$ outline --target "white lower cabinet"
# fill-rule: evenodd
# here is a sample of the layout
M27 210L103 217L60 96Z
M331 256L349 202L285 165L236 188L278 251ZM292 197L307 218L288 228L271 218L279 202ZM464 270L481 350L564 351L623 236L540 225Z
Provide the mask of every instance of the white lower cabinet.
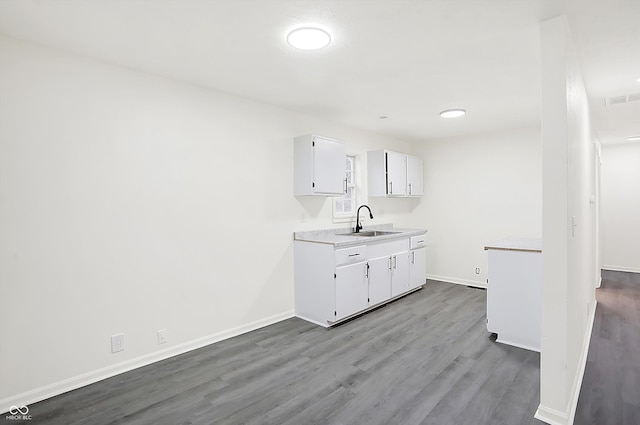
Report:
M410 255L410 289L416 288L425 284L426 276L426 268L427 256L426 247L411 250Z
M410 289L409 280L409 250L395 253L391 256L391 296L394 297L408 291Z
M377 293L387 295L384 299L377 298L376 302L370 301L371 306L399 295L409 290L409 259L408 255L409 245L409 238L402 238L372 244L368 246L368 260L370 267L369 273L370 295L374 289Z
M372 306L385 301L391 298L391 289L390 278L391 260L389 256L384 256L368 260L369 270L369 305Z
M488 252L487 318L487 330L498 335L496 341L522 348L540 352L541 344L542 277L543 273L542 260L542 240L538 238L506 238L485 248Z
M410 238L410 288L412 289L424 285L426 280L427 261L426 240L426 234L415 236Z
M335 249L332 245L328 244L300 241L294 241L294 268L295 312L296 316L320 325L327 327L416 289L423 284L426 277L426 269L422 269L422 277L418 279L419 268L411 269L415 266L411 261L410 240L407 236L370 243L363 245ZM416 275L416 281L421 280L422 284L412 285L412 275Z
M352 315L367 308L368 302L367 266L366 261L354 264L348 265L336 268L335 279L335 301L334 320L339 320Z

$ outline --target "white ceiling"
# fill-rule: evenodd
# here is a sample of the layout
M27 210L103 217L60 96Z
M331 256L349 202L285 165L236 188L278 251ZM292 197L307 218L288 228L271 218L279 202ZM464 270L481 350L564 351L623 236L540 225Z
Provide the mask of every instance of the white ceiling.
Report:
M640 0L125 0L1 0L0 5L0 33L120 64L128 67L187 81L214 89L410 141L457 136L540 123L540 89L539 22L566 13L581 57L597 135L603 143L623 142L626 137L640 134L640 101L606 108L603 98L640 91ZM313 52L299 51L287 45L284 38L291 28L314 22L329 28L333 38L329 48ZM442 120L437 113L453 107L467 108L467 117L455 120Z

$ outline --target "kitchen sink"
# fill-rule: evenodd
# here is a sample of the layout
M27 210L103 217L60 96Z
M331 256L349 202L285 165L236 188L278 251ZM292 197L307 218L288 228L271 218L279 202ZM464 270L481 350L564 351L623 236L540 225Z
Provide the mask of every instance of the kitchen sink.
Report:
M370 237L387 235L400 233L402 232L388 231L383 231L375 230L373 231L366 231L346 233L342 234L337 234L340 236L351 236Z

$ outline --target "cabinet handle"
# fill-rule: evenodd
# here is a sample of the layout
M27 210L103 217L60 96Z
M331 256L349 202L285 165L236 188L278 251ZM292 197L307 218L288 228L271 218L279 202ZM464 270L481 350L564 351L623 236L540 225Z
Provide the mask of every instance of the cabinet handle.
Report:
M352 257L359 256L360 254L361 253L356 253L354 254L350 254L347 256Z
M415 251L412 251L412 258L411 263L414 264L415 264Z
M370 264L366 263L365 277L368 279L369 277L369 265Z
M389 194L393 194L392 183L392 181L389 182L390 189Z
M409 195L413 194L412 193L412 185L410 182L408 186L409 188Z
M390 256L388 259L388 269L391 270L392 268L392 259Z
M397 270L397 256L393 256L394 262L394 270Z
M344 182L344 192L346 195L348 188L347 183L347 179L345 177Z

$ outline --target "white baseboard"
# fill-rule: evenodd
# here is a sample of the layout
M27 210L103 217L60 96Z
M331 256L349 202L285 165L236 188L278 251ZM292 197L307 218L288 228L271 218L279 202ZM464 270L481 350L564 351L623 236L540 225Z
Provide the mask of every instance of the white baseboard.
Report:
M569 425L568 418L566 412L562 412L554 409L548 408L540 404L534 416L537 419L546 423L550 425Z
M583 342L583 347L577 374L572 386L571 398L568 400L566 412L562 412L542 405L541 403L533 417L551 425L571 425L574 421L581 388L587 363L588 353L595 317L597 301L595 301L590 313L589 322L589 328Z
M486 281L477 281L465 279L456 278L452 277L427 274L427 279L440 281L450 283L481 288L486 288L487 286Z
M294 311L288 311L210 335L138 357L60 381L13 396L8 397L0 400L0 412L8 412L12 406L26 406L63 393L80 388L93 383L160 361L227 339L294 317Z
M312 319L303 315L295 314L295 317L320 326L326 328L330 327L328 323L323 323L319 321Z
M594 304L589 316L589 327L583 343L582 353L579 366L579 374L577 375L573 385L573 390L572 397L570 400L571 409L569 419L570 419L569 424L573 424L577 407L580 392L586 368L589 348L595 319L595 313L597 305L597 300L594 300Z
M602 268L603 270L614 271L626 272L635 273L640 273L640 268L632 267L621 266L607 265L603 265Z

